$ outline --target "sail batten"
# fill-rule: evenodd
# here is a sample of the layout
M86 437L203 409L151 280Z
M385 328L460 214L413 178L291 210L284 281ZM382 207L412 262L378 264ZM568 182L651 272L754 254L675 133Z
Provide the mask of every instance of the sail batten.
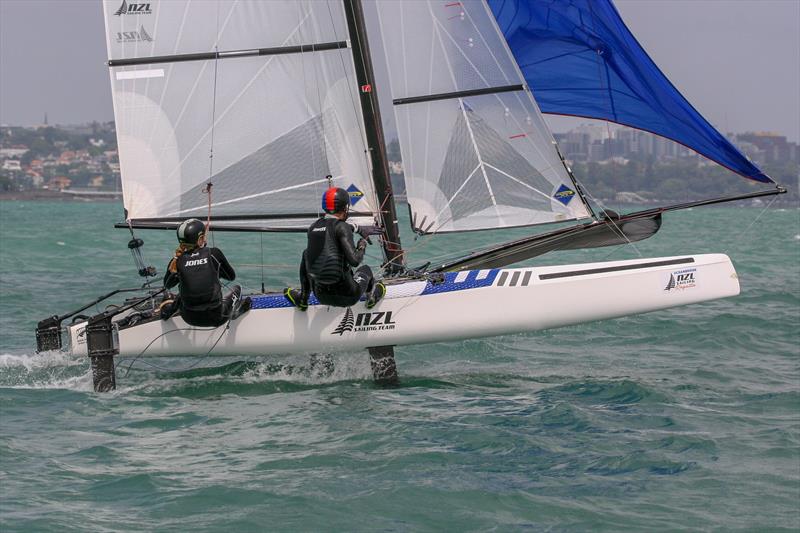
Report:
M336 41L322 43L250 49L206 52L146 57L138 57L123 59L108 59L108 66L113 67L150 64L165 63L173 63L191 61L225 59L255 56L263 56L304 53L311 53L345 48L349 46L347 41Z
M475 96L507 92L524 91L525 86L521 84L508 85L493 87L489 87L481 89L474 89L444 93L432 94L400 98L392 100L394 105L402 105L432 101L463 98L471 96Z

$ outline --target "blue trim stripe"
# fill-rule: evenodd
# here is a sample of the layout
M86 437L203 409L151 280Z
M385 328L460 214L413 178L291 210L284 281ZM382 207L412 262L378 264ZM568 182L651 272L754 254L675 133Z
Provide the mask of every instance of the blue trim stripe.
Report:
M445 280L443 283L435 284L428 283L422 294L423 295L465 290L490 286L492 285L500 269L492 269L484 279L476 279L480 270L470 270L465 280L460 282L454 282L458 272L449 273L445 273Z
M491 269L485 278L477 279L479 270L468 271L467 277L462 282L456 282L455 279L458 274L457 272L445 273L445 281L437 284L432 284L428 282L421 295L425 295L459 291L491 286L494 282L500 269ZM280 293L270 293L268 294L250 295L252 303L252 309L260 309L283 308L292 307L291 303ZM313 293L309 299L309 305L319 305L317 298ZM416 279L411 281L416 283Z

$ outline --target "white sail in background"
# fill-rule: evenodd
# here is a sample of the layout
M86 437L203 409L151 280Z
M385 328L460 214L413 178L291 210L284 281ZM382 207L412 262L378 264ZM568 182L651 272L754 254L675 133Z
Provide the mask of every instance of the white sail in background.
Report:
M269 227L306 227L311 220L280 216L320 212L320 197L327 187L326 174L334 175L334 185L353 191L354 211L369 213L377 208L365 152L365 143L351 51L347 47L348 34L341 2L320 0L277 2L249 0L190 1L182 0L136 4L105 0L104 10L125 206L129 220L205 216L208 198L200 192L205 184L212 181L214 218L244 216L270 218ZM302 52L284 49L302 45L306 47ZM125 60L144 59L125 65ZM327 43L320 51L311 48Z
M589 217L588 213L559 157L551 135L488 8L483 1L426 0L407 2L380 0L377 5L381 34L389 72L398 132L403 158L406 187L415 229L430 233L532 225Z

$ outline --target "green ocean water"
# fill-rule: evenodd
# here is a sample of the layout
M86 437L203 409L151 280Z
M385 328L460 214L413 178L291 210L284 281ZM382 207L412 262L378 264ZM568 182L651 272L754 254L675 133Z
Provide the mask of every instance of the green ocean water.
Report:
M92 393L88 361L54 353L34 354L36 321L72 309L102 293L138 282L127 248L128 232L111 228L121 217L121 206L110 203L0 202L0 531L371 531L800 530L800 210L739 207L697 209L667 214L661 232L636 247L569 252L538 259L533 265L713 252L728 252L739 272L743 292L739 297L639 316L530 334L397 348L401 386L386 389L372 384L366 353L337 354L332 375L312 372L306 356L274 357L246 361L210 357L199 365L191 358L138 361L120 366L116 393ZM219 233L214 236L250 291L296 284L296 264L303 242L295 235L237 235ZM517 232L473 234L417 242L404 234L415 263L521 235ZM175 245L172 232L142 232L147 257L161 272Z

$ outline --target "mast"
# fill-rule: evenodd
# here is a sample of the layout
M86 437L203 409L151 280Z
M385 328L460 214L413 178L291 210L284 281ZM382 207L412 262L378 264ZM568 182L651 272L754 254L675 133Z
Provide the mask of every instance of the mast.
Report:
M400 271L404 264L404 260L400 237L397 215L386 155L385 142L377 94L374 89L375 83L361 0L343 0L345 16L347 23L357 80L359 86L360 102L363 116L368 147L371 156L372 176L378 203L378 212L384 229L383 248L386 264L386 272L390 274Z

